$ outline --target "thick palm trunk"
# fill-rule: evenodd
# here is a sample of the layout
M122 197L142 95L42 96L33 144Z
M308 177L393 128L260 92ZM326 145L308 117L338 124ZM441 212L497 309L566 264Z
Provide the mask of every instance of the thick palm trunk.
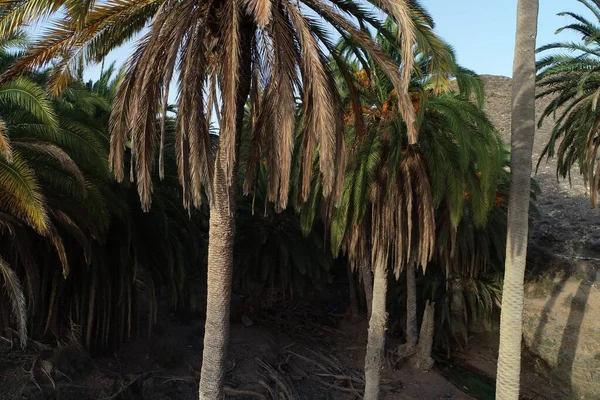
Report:
M432 367L435 361L431 358L433 343L435 323L435 303L431 303L428 299L426 305L424 312L418 344L414 358L412 362L415 367L428 372Z
M367 309L367 319L371 317L372 306L373 296L373 275L368 265L361 265L360 269L363 285L364 290Z
M397 352L400 359L403 359L414 355L417 348L418 338L417 311L417 302L415 268L413 265L406 266L406 287L407 291L406 306L406 329L405 333L407 342L398 347Z
M228 187L224 171L222 166L226 157L223 152L219 152L216 165L214 179L214 202L210 211L209 240L208 254L207 305L203 355L199 395L200 400L219 400L224 397L222 391L226 366L227 350L230 320L230 309L233 261L233 246L235 231L235 208L236 188L234 184Z
M236 199L237 191L236 179L227 176L225 168L228 158L227 152L219 150L217 154L213 179L213 197L211 203L209 229L207 292L207 305L204 344L199 391L199 400L220 400L224 398L223 387L225 374L230 323L230 310L233 268L233 248L235 232ZM244 108L250 89L251 65L251 56L247 50L250 46L246 42L250 36L242 28L242 39L236 105L236 153L239 151L239 142L243 125ZM235 165L231 172L235 178L237 172L238 158L236 154ZM235 182L228 186L228 181Z
M465 341L467 336L466 313L466 307L464 295L464 282L463 278L457 278L450 281L450 290L451 294L450 299L450 309L452 321L451 327L452 333L455 337L462 337Z
M406 310L406 348L411 351L416 347L418 339L417 312L417 301L415 271L415 267L412 265L408 265L406 272L407 291Z
M518 0L516 41L513 72L512 93L511 181L508 210L507 248L500 328L500 342L496 391L496 400L517 400L519 396L521 357L522 323L522 315L524 295L524 277L528 239L528 224L530 181L532 162L532 152L535 129L535 48L539 2L535 0Z
M368 340L365 361L365 389L364 400L378 400L380 392L380 377L384 359L385 336L387 321L386 301L387 293L387 263L377 257L373 283L373 290L372 307L369 325Z

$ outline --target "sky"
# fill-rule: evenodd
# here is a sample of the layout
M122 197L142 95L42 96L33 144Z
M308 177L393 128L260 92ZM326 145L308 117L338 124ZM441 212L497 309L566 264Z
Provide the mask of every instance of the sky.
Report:
M458 62L465 67L471 69L480 74L511 76L516 24L516 14L517 0L422 0L422 4L432 16L436 25L435 31L455 48L457 54ZM554 34L557 29L570 23L571 18L566 16L556 16L558 12L569 11L583 14L593 20L593 15L581 4L575 0L540 0L537 45L539 46L559 41L572 41L577 39L575 35L564 32L559 35Z
M480 74L511 76L516 18L516 8L517 0L420 0L433 17L436 25L435 31L455 48L459 64ZM590 16L585 7L575 0L540 0L540 8L538 28L538 46L558 41L570 41L578 39L573 35L564 32L555 36L555 30L571 22L569 17L560 17L555 14L564 11L571 11ZM130 44L111 53L106 62L116 61L117 65L123 65L134 46ZM99 74L100 66L90 66L85 73L86 78L96 78Z

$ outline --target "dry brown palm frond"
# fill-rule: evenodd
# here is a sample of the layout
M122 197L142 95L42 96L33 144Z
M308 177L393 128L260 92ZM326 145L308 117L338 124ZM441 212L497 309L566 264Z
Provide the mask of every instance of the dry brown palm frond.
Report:
M201 110L203 106L201 84L204 78L202 68L204 64L200 58L205 52L194 23L203 8L194 8L192 3L167 2L159 11L151 30L139 44L137 49L130 61L130 67L119 87L116 102L116 110L111 117L111 152L109 161L118 179L122 178L125 139L129 136L131 140L132 164L136 165L136 178L143 207L146 211L150 207L152 191L151 169L156 145L157 115L162 112L161 136L164 136L164 114L169 85L174 72L176 57L179 47L184 36L192 37L182 49L182 63L186 63L184 73L186 79L181 81L179 108L180 114L185 112L185 121L189 124L184 126L180 123L178 129L178 150L185 146L185 160L178 156L178 163L180 167L180 179L185 182L191 181L193 192L184 187L186 206L190 206L191 199L197 206L201 201L200 183L202 174L209 175L207 164L203 166L195 157L205 160L209 145L208 134ZM188 60L196 56L194 65ZM193 68L200 68L199 72Z
M267 156L268 170L268 200L277 203L277 209L286 209L289 195L290 173L292 165L292 155L294 143L296 105L294 97L294 88L296 84L296 67L299 57L294 43L292 26L280 9L273 16L273 22L270 27L272 52L272 61L269 66L270 71L270 79L261 97L255 88L254 96L261 99L254 105L257 115L256 123L253 130L250 150L247 162L245 185L245 193L249 193L253 183L260 158Z
M55 226L49 222L48 227L47 235L46 235L52 244L59 258L60 262L62 266L62 276L66 279L70 272L68 260L63 240Z
M271 386L274 386L274 393L277 393L277 399L290 400L298 399L299 396L295 387L288 376L281 369L281 365L277 368L273 366L265 360L257 357L255 361L265 372L263 376L264 380L260 381L261 385L265 387L273 397L273 392Z
M419 218L417 220L419 224L417 253L415 257L416 264L426 269L427 264L431 259L434 250L435 234L434 202L425 160L421 154L415 151L408 161L410 164L410 170L416 185L415 195L417 201Z
M27 343L27 311L24 293L21 283L18 277L5 260L0 257L0 273L2 276L4 283L5 292L12 307L18 332L21 347L25 347Z
M6 71L2 75L0 82L4 83L31 70L33 66L44 66L60 57L60 61L56 67L52 72L50 80L55 84L61 83L60 91L65 88L64 84L70 76L71 69L68 68L78 53L75 45L77 33L67 21L59 21L54 25L52 29L44 33L44 39L36 43ZM59 89L57 87L53 92L58 93Z
M367 33L358 29L343 16L337 12L328 4L321 0L307 0L306 3L325 18L329 20L333 27L337 29L340 34L345 37L350 37L357 43L375 60L378 65L391 80L398 93L398 105L402 116L406 123L408 131L409 144L416 143L418 134L416 124L416 115L407 89L412 71L414 38L410 40L411 45L408 51L402 50L410 55L402 54L408 58L405 67L409 70L403 72L403 76L400 75L398 67L390 57L382 51L379 47ZM409 27L414 26L411 20ZM411 19L409 13L407 18Z
M110 151L108 161L111 169L117 181L121 182L124 178L124 163L126 144L128 138L131 132L131 108L130 99L134 99L133 92L136 82L136 74L138 67L137 61L141 55L142 44L145 42L141 41L137 50L130 59L129 66L118 86L112 112L110 117L109 128L111 133L110 140ZM131 166L134 162L132 157Z
M351 69L344 59L335 50L330 53L333 59L337 65L338 69L342 74L348 90L348 95L350 99L352 108L354 121L353 127L356 136L358 140L355 140L355 146L359 143L365 132L365 126L361 100L358 93L353 75L350 73Z
M165 123L169 88L173 76L179 75L175 148L178 162L178 172L187 208L200 206L204 188L211 202L214 159L210 154L209 125L214 107L218 111L220 151L225 155L224 170L228 186L234 184L240 132L236 132L236 121L240 119L239 78L250 79L253 143L248 162L245 191L252 191L254 170L263 162L268 166L268 200L277 203L277 210L287 207L295 140L296 95L302 99L301 112L302 130L298 196L302 202L309 198L315 164L318 159L324 194L330 201L327 205L330 213L341 196L344 165L343 110L328 57L334 47L324 27L328 25L346 37L351 37L356 54L368 54L391 79L399 94L399 101L409 132L409 141L413 143L414 110L406 92L412 61L412 49L415 38L409 4L405 1L382 0L375 5L395 19L400 26L398 37L408 57L401 68L385 55L357 21L362 19L375 28L381 27L380 19L359 7L325 0L308 0L300 2L264 0L189 1L165 0L109 0L102 2L87 1L66 8L69 18L58 19L22 62L22 70L57 60L52 81L56 88L63 87L80 63L99 59L114 46L109 39L121 43L151 21L148 31L129 60L127 72L120 83L111 122L111 150L109 164L118 180L124 179L124 162L127 147L131 147L130 179L135 180L144 210L150 208L153 188L151 174L157 149L159 178L164 178ZM350 91L357 131L362 132L362 114L347 63L338 54L331 54L335 63L344 71L342 75ZM255 72L246 77L238 68L242 55L250 54ZM55 10L46 8L47 15L56 19ZM314 16L306 7L317 12Z
M73 220L70 216L63 212L59 210L51 210L50 212L54 217L63 227L67 229L70 234L74 237L82 248L85 261L88 266L91 264L91 245L86 234L81 229Z
M392 255L394 262L394 274L398 279L405 266L415 264L425 269L433 255L435 236L434 203L425 161L420 153L411 147L405 151L397 171L388 176L388 168L382 169L378 186L383 186L381 190L374 190L371 197L372 209L371 231L373 232L373 239L371 255L371 262L386 262Z
M272 17L272 7L271 0L242 0L242 4L243 3L248 13L251 14L256 22L259 29L265 29L270 22Z
M302 75L304 116L304 134L307 138L303 152L303 158L301 184L300 192L302 201L306 200L310 192L310 184L312 176L313 150L309 146L314 143L318 144L319 158L319 165L323 179L323 194L327 196L340 190L335 187L337 180L336 171L340 172L333 163L338 159L337 152L344 150L336 148L337 143L336 134L340 132L336 128L343 120L343 116L335 104L336 98L332 92L328 79L329 72L324 61L326 59L311 32L308 23L300 10L294 4L288 3L286 9L298 36L298 41L300 46L301 58L300 70Z
M388 12L390 16L394 19L398 27L397 36L402 52L402 59L403 63L402 70L402 79L396 87L399 95L399 105L401 113L406 122L408 130L409 144L416 144L418 133L417 129L415 112L408 94L408 89L413 71L414 59L413 49L416 42L414 21L411 15L410 1L406 0L378 0L382 9Z
M210 203L212 196L211 184L214 165L214 157L211 151L210 137L204 109L204 83L207 78L206 59L209 44L201 40L204 35L204 27L200 23L189 32L192 33L184 43L181 50L181 63L180 88L178 106L176 147L180 181L184 189L184 202L199 207L202 201L202 188L204 188ZM179 29L176 35L183 35L183 29Z
M167 49L162 49L163 53L166 58L162 60L165 68L163 72L162 83L163 90L162 93L162 104L161 129L159 156L159 178L164 180L164 158L165 126L167 114L169 91L174 72L175 66L177 59L177 53L180 44L178 40L182 34L176 31L172 31L170 36L171 44ZM160 67L158 63L156 67Z
M234 185L235 172L237 137L236 127L237 115L237 91L239 78L238 73L240 61L240 25L241 17L236 0L227 0L223 7L223 14L219 28L220 32L218 48L223 50L223 58L219 66L219 72L222 102L221 117L221 128L219 138L219 153L224 152L226 156L223 167L228 186Z
M31 251L31 238L27 229L15 218L8 214L0 213L0 217L3 221L10 220L11 230L10 235L14 236L13 245L15 251L14 264L20 266L24 272L23 275L23 284L26 295L28 310L34 312L36 303L36 299L40 286L40 273L36 262Z

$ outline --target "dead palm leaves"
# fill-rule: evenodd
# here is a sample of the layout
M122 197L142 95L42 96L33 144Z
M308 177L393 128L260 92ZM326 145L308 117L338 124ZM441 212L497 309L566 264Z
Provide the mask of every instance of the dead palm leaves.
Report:
M324 27L329 26L344 37L352 37L356 42L353 52L371 54L397 88L401 111L407 123L410 138L415 139L414 110L406 91L412 68L412 57L407 57L402 66L396 65L354 21L359 20L381 27L376 15L358 5L318 0L306 0L303 5L289 0L230 0L221 2L160 0L116 0L86 3L88 10L64 0L65 9L71 18L51 27L40 42L36 43L16 68L5 74L5 79L24 70L59 60L52 82L58 92L67 80L63 77L74 75L75 62L99 59L151 21L150 29L128 62L129 68L120 85L111 124L112 131L110 164L119 180L124 178L124 148L132 147L132 167L144 210L151 206L152 184L151 176L156 152L163 149L157 142L164 134L156 116L164 118L172 77L179 76L177 91L178 136L176 149L185 207L199 207L203 190L210 199L213 159L209 150L208 132L211 121L219 120L221 151L227 152L227 185L232 185L240 133L235 131L236 97L240 78L252 80L251 106L254 111L252 150L249 154L245 193L253 192L255 167L264 160L269 164L269 199L282 209L287 206L291 182L291 165L295 132L302 132L302 166L299 178L301 201L308 198L313 171L312 161L318 153L324 194L336 200L341 194L344 160L343 107L327 57L333 46ZM58 8L41 0L7 1L5 12L0 17L0 29L9 33L22 23L35 21L43 16L53 17ZM398 46L411 55L415 37L409 2L384 0L374 5L398 21ZM240 77L238 67L243 54L250 53L256 73ZM294 110L300 104L302 121L297 124ZM215 88L206 91L209 82L217 83ZM304 8L313 10L317 16L309 16ZM212 107L219 110L220 115L214 115Z

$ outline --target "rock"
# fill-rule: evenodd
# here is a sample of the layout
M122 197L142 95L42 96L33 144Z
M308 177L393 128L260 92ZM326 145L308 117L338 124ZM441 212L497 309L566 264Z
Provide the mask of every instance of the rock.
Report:
M248 317L244 315L241 317L241 321L244 327L249 327L254 325L253 321Z
M596 252L600 252L600 240L595 240L587 243L587 247L588 249Z
M153 377L149 377L143 381L142 388L142 392L144 397L147 397L151 395L155 390L155 381Z

